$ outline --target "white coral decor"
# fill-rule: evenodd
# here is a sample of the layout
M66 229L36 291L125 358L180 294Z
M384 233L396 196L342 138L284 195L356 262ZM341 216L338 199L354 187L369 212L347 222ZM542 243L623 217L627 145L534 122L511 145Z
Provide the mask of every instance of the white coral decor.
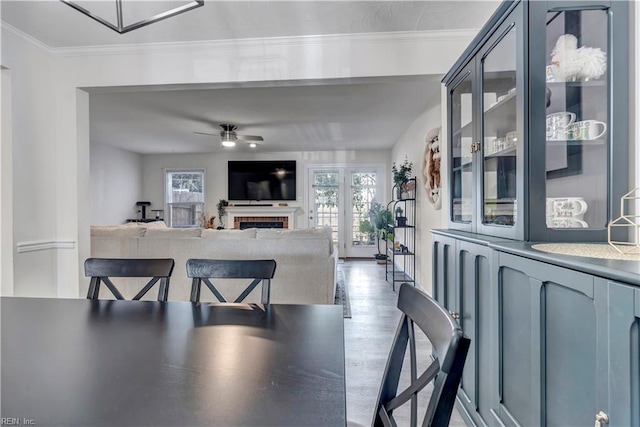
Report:
M569 34L565 34L559 37L551 54L551 66L556 81L584 81L601 77L606 73L607 63L606 53L599 48L596 48L583 46L579 48L577 46L577 38L573 35Z

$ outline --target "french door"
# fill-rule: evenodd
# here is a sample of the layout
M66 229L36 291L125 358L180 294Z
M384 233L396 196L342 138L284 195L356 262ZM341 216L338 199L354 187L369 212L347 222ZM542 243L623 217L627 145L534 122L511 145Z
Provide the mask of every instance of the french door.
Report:
M372 257L377 251L377 244L375 232L369 216L370 205L375 201L385 204L386 200L384 196L384 166L375 166L309 167L308 172L308 203L309 223L310 227L322 227L327 226L331 228L334 242L338 245L338 257Z

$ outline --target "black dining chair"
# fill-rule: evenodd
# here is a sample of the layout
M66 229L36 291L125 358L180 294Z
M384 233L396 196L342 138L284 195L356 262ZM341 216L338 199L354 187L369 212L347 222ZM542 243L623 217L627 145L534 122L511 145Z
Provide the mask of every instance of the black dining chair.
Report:
M373 419L372 426L396 426L393 411L410 401L410 427L416 427L418 422L418 394L428 383L433 382L433 388L422 425L436 427L448 425L452 412L470 342L456 322L445 309L425 293L408 283L403 283L399 291L398 307L403 313L398 327L384 373ZM414 324L422 331L432 344L432 362L421 375L417 376L416 342ZM407 346L410 352L410 384L404 391L397 393Z
M119 259L97 258L88 258L85 262L84 266L85 270L85 276L91 277L87 299L99 299L100 286L103 282L116 299L124 300L124 297L111 280L111 278L150 278L146 285L131 299L138 300L144 296L158 281L159 284L157 301L167 301L170 278L175 264L173 259Z
M276 260L230 260L208 259L189 259L186 264L187 276L193 279L192 284L190 302L199 302L201 286L203 281L220 302L228 302L224 295L219 291L210 279L254 279L235 300L236 303L244 300L253 290L258 284L262 283L262 287L261 304L270 304L270 282L275 273L276 267Z

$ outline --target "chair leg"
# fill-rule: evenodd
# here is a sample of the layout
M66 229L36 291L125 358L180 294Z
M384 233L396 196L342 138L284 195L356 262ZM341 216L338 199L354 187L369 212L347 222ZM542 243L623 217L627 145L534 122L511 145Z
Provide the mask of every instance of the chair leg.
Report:
M200 298L200 290L201 286L200 279L196 278L193 278L192 283L190 301L194 303L195 303L199 302Z
M160 281L158 299L158 301L163 302L169 301L168 300L169 279L167 278L162 278Z
M99 277L91 277L88 291L87 295L87 299L98 299L100 285L100 281Z
M268 305L270 302L270 279L263 279L262 284L262 296L261 301L262 299L262 304Z

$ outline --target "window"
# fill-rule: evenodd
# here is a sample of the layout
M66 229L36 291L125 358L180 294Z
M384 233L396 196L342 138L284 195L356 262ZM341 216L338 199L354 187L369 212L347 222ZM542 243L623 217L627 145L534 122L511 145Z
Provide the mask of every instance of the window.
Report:
M169 227L201 227L204 210L204 169L197 169L195 170L166 170L165 198L167 207L167 212L166 219Z

